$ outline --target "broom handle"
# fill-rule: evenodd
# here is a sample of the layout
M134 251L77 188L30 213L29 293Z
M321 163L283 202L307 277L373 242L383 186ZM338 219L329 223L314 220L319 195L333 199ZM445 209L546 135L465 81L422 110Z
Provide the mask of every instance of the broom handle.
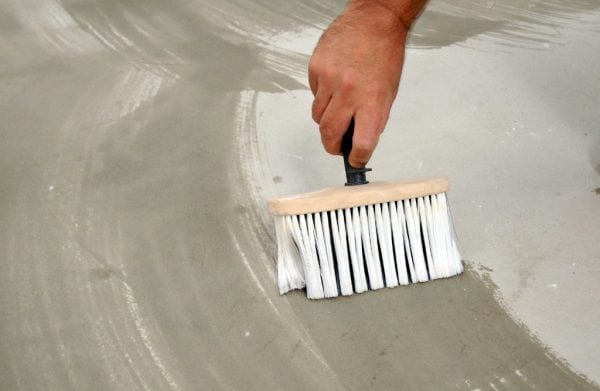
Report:
M362 168L355 168L350 165L349 160L349 156L352 149L352 141L354 133L354 118L352 118L348 128L342 139L341 151L342 151L346 176L346 181L345 185L350 186L361 185L369 183L366 178L366 172L371 171L371 169L366 167Z

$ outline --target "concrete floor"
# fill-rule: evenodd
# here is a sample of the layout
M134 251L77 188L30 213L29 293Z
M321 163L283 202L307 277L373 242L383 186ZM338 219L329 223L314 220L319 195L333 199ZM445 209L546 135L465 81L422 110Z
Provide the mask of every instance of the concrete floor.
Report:
M303 192L343 182L340 160L324 154L309 113L311 99L306 84L306 62L320 32L343 7L343 2L244 0L119 1L65 0L10 0L0 5L0 309L0 390L262 389L544 390L597 389L600 378L600 266L600 71L600 4L596 1L433 1L413 32L400 92L384 137L371 163L374 178L390 180L428 175L449 175L453 184L450 199L467 273L457 278L326 301L308 302L301 291L279 297L275 282L273 226L264 201L273 195Z

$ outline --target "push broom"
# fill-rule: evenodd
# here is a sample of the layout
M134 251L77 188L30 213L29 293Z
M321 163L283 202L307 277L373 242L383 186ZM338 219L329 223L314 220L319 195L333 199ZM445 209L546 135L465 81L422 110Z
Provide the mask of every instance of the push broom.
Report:
M394 183L380 182L369 183L365 177L370 168L353 168L347 160L351 150L354 127L353 120L341 142L347 181L345 186L333 187L314 192L274 199L268 202L269 211L275 215L278 265L278 286L281 294L306 287L307 298L319 299L359 293L367 291L454 276L462 272L463 268L457 247L446 196L450 182L445 178L428 178Z

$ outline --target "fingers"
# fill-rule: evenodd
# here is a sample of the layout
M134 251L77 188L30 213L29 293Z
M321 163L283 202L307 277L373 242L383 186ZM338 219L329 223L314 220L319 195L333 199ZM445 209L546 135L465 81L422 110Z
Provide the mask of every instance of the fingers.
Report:
M347 95L338 90L322 107L318 104L313 104L313 115L320 126L321 140L325 150L329 153L335 155L341 155L341 140L349 125L353 116L355 120L355 126L352 149L349 158L349 163L356 168L364 167L370 159L388 119L392 100L386 101L377 99L367 106L360 107L355 111L354 106L349 103Z
M346 104L342 95L338 93L333 95L322 116L319 123L319 127L321 135L321 140L325 150L329 153L335 155L341 155L341 140L349 125L353 115L353 108Z
M357 168L365 167L378 143L380 135L383 131L389 115L389 107L380 106L369 106L358 109L355 115L355 127L352 148L349 158L350 165Z
M336 89L336 84L334 72L330 70L317 70L317 67L311 64L310 69L310 74L309 80L314 80L311 82L311 90L314 85L313 93L315 97L312 106L312 118L318 125Z
M314 121L318 124L320 124L323 115L326 109L330 102L332 95L333 91L327 88L325 83L322 83L316 93L313 101L312 108L312 117Z
M349 163L356 168L364 167L371 157L387 121L394 95L389 93L386 89L371 85L370 88L357 89L356 74L347 71L344 78L340 79L335 68L318 68L312 58L309 67L309 82L315 98L312 107L312 116L314 121L319 124L322 144L327 152L334 155L341 155L341 140L348 127L353 116L356 122L352 149L349 158Z

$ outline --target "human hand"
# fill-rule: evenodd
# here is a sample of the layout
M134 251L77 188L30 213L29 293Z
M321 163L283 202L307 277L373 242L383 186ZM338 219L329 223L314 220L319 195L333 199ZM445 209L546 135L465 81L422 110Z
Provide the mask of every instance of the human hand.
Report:
M315 49L309 63L309 83L314 96L312 115L315 122L319 124L322 142L326 151L335 155L341 154L341 140L349 125L351 119L355 118L355 127L352 150L349 157L349 163L354 167L364 167L369 160L376 146L388 119L390 110L397 93L403 64L406 38L410 24L426 1L390 0L377 1L373 0L353 0L342 14L325 31ZM393 3L395 8L386 7L386 3ZM421 3L416 12L414 3Z

